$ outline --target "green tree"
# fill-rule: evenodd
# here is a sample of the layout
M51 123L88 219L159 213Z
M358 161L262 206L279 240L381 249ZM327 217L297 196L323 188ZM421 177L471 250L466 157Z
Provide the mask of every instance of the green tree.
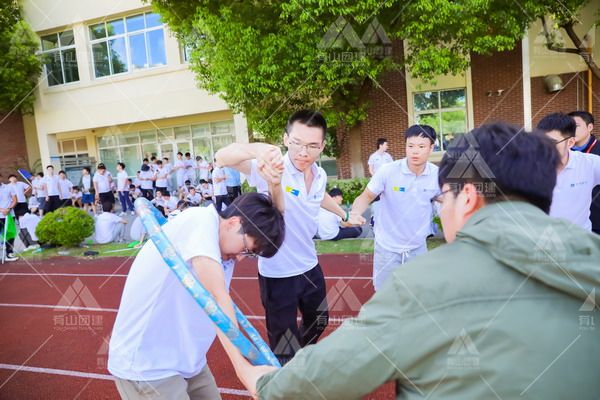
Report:
M17 1L13 0L0 0L0 112L9 112L16 110L23 112L31 112L34 100L33 92L37 84L42 68L42 63L36 53L39 48L39 39L23 19Z
M192 48L191 65L200 86L212 93L219 93L235 112L245 112L251 129L271 141L279 139L286 117L299 107L313 107L323 110L331 127L351 128L365 118L368 107L366 90L377 85L384 72L405 69L413 76L431 80L441 74L459 74L469 66L469 54L486 54L513 49L524 35L528 26L535 20L551 16L558 21L567 21L570 15L572 25L587 0L541 0L502 1L498 0L408 0L342 0L326 2L321 0L256 1L178 0L152 0L154 7L173 31ZM407 40L406 55L398 43ZM565 28L569 22L560 22Z

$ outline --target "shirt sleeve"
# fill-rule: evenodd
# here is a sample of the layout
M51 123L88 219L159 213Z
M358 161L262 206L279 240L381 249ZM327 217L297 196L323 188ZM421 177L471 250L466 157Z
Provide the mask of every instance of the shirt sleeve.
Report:
M600 156L592 154L590 158L591 158L592 162L592 167L594 179L594 186L600 185Z
M250 173L247 178L249 186L256 187L259 193L264 193L268 194L268 185L266 181L261 177L258 171L258 163L256 159L252 159L251 162L251 169Z
M385 189L385 183L387 175L386 174L387 169L386 166L382 166L376 171L374 176L371 179L367 185L367 187L372 193L376 195L380 195ZM388 165L390 164L385 164Z
M374 163L373 154L369 157L368 161L368 165L372 166Z

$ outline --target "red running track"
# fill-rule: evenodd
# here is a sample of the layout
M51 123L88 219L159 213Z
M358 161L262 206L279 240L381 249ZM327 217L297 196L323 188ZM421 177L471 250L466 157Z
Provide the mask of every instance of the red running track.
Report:
M134 258L113 257L94 260L62 258L40 261L11 263L0 266L0 324L3 328L0 338L0 399L118 399L118 394L106 368L108 344L126 277ZM324 335L331 333L345 318L356 315L359 308L372 294L371 276L372 260L358 255L324 255L319 258L325 274L331 311L331 322ZM259 297L256 261L246 260L237 265L231 287L232 298L265 338L264 314ZM208 353L208 362L224 399L240 399L249 397L238 381L218 340ZM392 385L388 383L364 399L387 399L394 398ZM69 295L75 292L79 294L76 301Z

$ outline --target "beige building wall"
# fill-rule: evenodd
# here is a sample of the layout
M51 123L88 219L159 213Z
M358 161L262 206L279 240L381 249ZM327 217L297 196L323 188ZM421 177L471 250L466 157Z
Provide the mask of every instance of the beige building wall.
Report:
M36 92L35 116L24 123L29 146L38 142L37 151L31 150L44 164L52 163L57 164L58 140L80 137L86 138L90 155L98 158L97 138L110 129L118 133L219 121L232 121L235 131L235 141L244 142L248 140L246 120L242 115L234 115L222 99L197 88L194 76L183 59L182 49L177 39L164 27L166 65L98 78L94 77L89 28L92 24L152 10L149 6L139 0L108 1L86 0L27 0L22 3L25 18L40 36L70 29L74 31L79 77L79 81L49 87L44 75Z

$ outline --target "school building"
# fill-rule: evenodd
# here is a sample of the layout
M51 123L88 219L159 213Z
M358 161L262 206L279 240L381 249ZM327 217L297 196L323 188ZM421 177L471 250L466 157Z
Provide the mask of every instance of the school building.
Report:
M34 114L22 116L13 114L3 120L0 131L3 148L0 154L0 166L6 169L25 167L36 173L49 163L67 171L72 179L76 179L82 166L104 162L113 173L117 161L126 162L130 176L134 174L144 157L156 156L173 158L179 150L211 159L218 149L232 142L248 142L247 124L243 115L233 113L223 100L198 88L187 62L187 51L145 2L138 0L123 0L116 2L84 0L23 0L24 18L40 37L41 49L48 59L35 94ZM371 83L366 95L371 105L367 119L349 131L338 130L338 141L342 151L336 159L323 157L322 164L331 177L347 178L366 176L368 156L374 151L377 138L386 136L394 159L403 157L403 132L413 123L426 123L434 126L440 135L432 161L439 161L449 140L483 123L501 120L530 128L545 114L556 111L591 110L598 122L596 132L600 131L600 80L592 75L579 55L549 51L546 47L540 21L529 26L528 34L514 50L486 56L472 55L470 68L461 76L439 76L434 83L425 83L402 72L392 72ZM593 29L593 21L600 6L600 0L592 0L583 11L575 31L582 37L587 33L597 64L600 58L600 29ZM401 59L406 51L402 42L391 42L391 56ZM564 33L562 39L566 47L573 47L570 39Z

